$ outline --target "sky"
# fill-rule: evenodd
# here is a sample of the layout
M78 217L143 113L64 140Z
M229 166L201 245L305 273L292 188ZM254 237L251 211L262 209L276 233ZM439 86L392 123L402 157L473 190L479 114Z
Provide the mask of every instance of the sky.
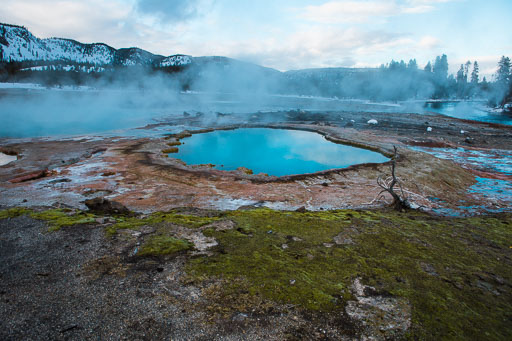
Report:
M503 54L512 58L512 0L335 0L331 1L281 0L96 0L3 0L0 9L0 22L25 26L39 38L58 37L74 39L85 43L102 42L117 48L136 46L161 55L186 54L197 56L220 55L251 62L283 71L295 69L326 67L375 67L396 60L416 59L420 68L440 54L447 54L451 73L455 73L462 62L477 60L480 65L480 74L489 77L495 72L498 61Z

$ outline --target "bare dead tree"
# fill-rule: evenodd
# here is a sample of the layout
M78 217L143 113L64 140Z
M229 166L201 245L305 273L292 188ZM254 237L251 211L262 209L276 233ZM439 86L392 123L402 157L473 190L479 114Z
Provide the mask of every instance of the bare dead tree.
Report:
M396 177L395 173L397 153L397 149L396 146L393 146L394 150L394 154L391 160L391 176L384 178L381 174L377 179L377 184L383 189L378 195L379 198L383 193L388 193L392 196L393 200L391 206L395 209L401 211L405 209L409 209L410 205L402 187L401 181ZM398 186L399 190L398 194L395 190L395 186Z

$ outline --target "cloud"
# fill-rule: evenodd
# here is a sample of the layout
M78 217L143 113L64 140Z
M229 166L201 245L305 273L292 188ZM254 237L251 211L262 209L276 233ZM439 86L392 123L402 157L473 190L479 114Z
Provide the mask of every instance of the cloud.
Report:
M183 48L179 41L187 28L182 25L174 25L171 31L141 17L135 9L133 2L129 3L124 0L90 0L86 1L78 0L57 1L53 0L4 0L0 14L0 22L23 25L39 38L58 37L74 39L84 43L103 42L115 48L138 47L157 54L168 55L181 53Z
M385 61L380 57L382 52L393 53L397 51L408 50L416 48L417 43L408 36L386 32L380 30L368 31L355 27L345 28L317 25L304 27L296 32L262 41L257 39L250 39L243 41L224 42L218 44L218 53L276 68L280 70L321 67L351 67L362 65L376 66Z
M379 18L384 19L393 16L404 14L414 14L430 12L436 8L436 4L461 0L381 0L361 1L341 0L327 2L320 5L305 6L302 10L301 18L315 22L327 24L354 23L365 23Z
M421 48L428 49L432 49L440 46L441 44L440 40L432 36L423 36L417 45Z
M190 0L186 1L180 0L137 0L136 5L136 9L140 12L146 14L153 15L164 23L172 24L173 23L185 21L198 16L204 11L213 5L214 2L210 0Z
M395 3L391 1L332 1L316 6L306 6L302 15L303 18L311 21L325 23L344 23L367 22L371 17L389 16L397 12L397 7Z
M34 34L41 38L56 36L76 39L85 42L105 42L108 38L124 36L130 31L130 27L127 23L131 10L125 3L119 0L108 1L94 0L86 2L77 0L61 1L57 2L49 0L27 0L23 1L13 0L4 0L0 20L14 24L24 25Z

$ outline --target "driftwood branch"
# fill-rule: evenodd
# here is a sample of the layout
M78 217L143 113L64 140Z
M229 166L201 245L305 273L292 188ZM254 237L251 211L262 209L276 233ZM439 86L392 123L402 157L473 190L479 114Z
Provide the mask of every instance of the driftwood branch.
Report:
M391 160L391 176L386 178L379 176L377 179L377 184L382 190L378 195L379 198L383 193L388 193L392 196L393 200L391 205L397 210L402 210L410 208L410 205L405 194L400 180L396 176L395 171L396 167L397 149L394 145L394 154ZM400 192L395 191L395 186L397 186Z

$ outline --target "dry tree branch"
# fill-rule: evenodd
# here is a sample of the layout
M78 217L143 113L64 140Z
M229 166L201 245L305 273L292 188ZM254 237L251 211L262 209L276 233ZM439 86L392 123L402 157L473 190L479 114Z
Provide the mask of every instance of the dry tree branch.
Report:
M382 188L382 190L377 197L379 197L384 193L388 193L392 196L393 200L392 204L393 208L400 211L411 207L404 192L401 181L397 178L395 172L396 166L397 150L396 146L393 146L394 150L394 154L391 160L391 176L383 179L382 175L377 178L377 182L378 186ZM395 191L395 186L398 186L400 195Z

